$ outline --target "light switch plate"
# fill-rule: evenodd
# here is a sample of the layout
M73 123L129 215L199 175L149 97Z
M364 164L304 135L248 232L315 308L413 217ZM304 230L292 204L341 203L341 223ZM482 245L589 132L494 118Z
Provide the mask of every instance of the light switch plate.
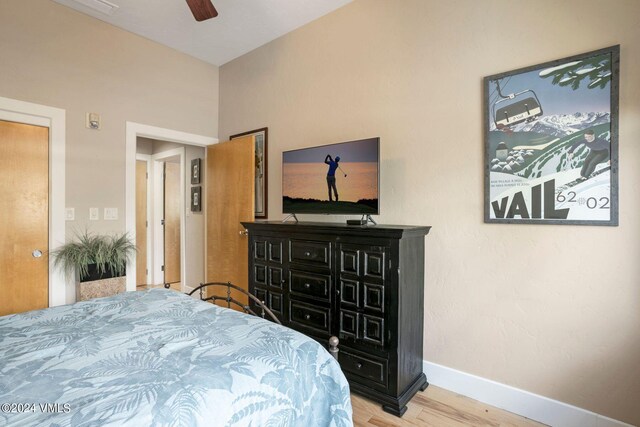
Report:
M71 221L75 220L75 209L73 208L66 208L65 211L65 220L67 221Z
M117 220L118 218L118 208L104 208L104 220Z
M99 208L90 208L89 211L89 220L99 220Z

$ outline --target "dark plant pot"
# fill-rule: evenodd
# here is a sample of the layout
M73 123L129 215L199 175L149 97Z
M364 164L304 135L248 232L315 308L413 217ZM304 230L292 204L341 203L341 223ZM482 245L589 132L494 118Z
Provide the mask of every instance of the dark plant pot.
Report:
M126 270L120 275L116 276L111 274L111 272L108 268L103 274L100 274L96 264L88 264L88 274L80 277L80 282L86 282L112 278L126 276Z

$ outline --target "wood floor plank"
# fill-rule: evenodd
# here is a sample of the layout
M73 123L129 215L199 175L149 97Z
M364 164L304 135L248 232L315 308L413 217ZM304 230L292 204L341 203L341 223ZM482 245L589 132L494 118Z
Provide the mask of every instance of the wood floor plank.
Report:
M541 426L541 424L515 414L500 409L476 400L437 387L433 387L428 396L429 399L448 404L459 410L468 412L482 417L502 427L519 426ZM420 399L425 399L425 394L416 395L416 400L419 404Z
M396 424L393 424L378 417L373 416L369 421L368 424L373 426L380 427L395 427Z
M432 417L443 417L450 421L454 421L460 425L466 426L471 425L479 427L499 427L499 424L492 421L473 412L458 408L450 404L446 404L435 400L427 399L421 396L424 409L419 418L422 420L429 419Z
M489 427L540 427L545 425L452 392L430 385L424 392L420 392L409 402L407 411L401 419L383 411L381 405L358 395L352 394L352 401L354 425L358 427L431 427L461 427L466 426Z

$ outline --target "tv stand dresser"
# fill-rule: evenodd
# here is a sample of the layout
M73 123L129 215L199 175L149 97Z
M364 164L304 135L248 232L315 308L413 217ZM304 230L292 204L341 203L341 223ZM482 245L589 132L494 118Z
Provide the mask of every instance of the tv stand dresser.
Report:
M424 226L352 226L336 223L316 223L248 222L243 224L249 233L249 291L268 306L284 325L301 332L326 345L330 336L338 336L340 340L338 359L352 391L381 403L385 411L401 417L405 413L407 402L419 391L429 386L423 371L424 275L425 236L431 228Z

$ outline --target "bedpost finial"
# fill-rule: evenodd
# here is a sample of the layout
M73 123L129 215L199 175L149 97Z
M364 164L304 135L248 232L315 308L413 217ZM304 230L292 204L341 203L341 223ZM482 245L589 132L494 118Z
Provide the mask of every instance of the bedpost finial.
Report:
M338 360L338 356L339 348L338 350L339 341L338 337L334 336L331 336L329 340L329 351L332 356L337 360Z

